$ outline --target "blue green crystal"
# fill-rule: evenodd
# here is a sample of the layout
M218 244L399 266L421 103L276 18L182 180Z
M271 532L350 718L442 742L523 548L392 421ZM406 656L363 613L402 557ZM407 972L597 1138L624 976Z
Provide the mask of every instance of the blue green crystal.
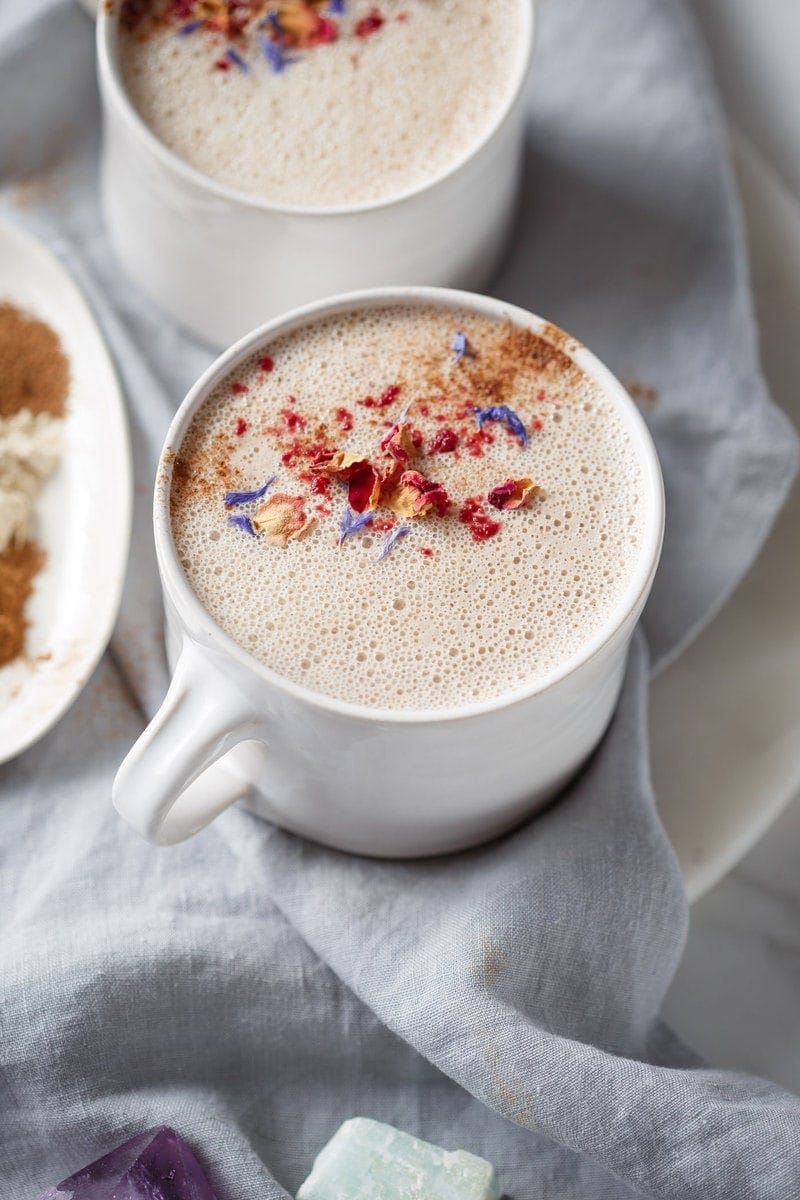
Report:
M496 1182L494 1168L485 1160L462 1150L448 1151L376 1121L355 1117L345 1122L316 1158L313 1169L297 1194L297 1200L498 1200L500 1193Z

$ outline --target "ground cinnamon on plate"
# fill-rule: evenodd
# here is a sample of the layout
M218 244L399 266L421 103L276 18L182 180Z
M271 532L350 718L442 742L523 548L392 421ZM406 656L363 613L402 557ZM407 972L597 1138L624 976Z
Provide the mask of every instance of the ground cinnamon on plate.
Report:
M8 303L0 303L0 419L11 418L22 409L56 418L64 417L71 369L57 333L44 322ZM13 541L0 552L0 668L23 653L27 626L25 607L33 588L34 581L47 556L33 540ZM6 494L0 487L0 506Z
M45 553L34 543L29 541L20 546L13 544L0 554L0 668L20 655L23 651L27 624L24 612L26 603L32 590L34 579L45 562Z
M9 417L24 407L35 413L46 413L55 417L64 417L69 384L69 363L63 351L58 334L42 321L6 302L0 304L0 416Z

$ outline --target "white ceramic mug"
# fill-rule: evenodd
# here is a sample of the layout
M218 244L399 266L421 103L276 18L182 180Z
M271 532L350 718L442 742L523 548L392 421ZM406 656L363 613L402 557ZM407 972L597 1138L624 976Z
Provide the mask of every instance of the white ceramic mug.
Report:
M155 543L165 600L168 654L175 674L164 704L120 767L114 786L114 803L123 817L150 841L167 845L192 835L243 794L254 812L286 828L340 849L385 857L423 856L458 850L497 836L543 807L595 748L610 719L621 685L630 638L651 586L660 553L663 528L663 487L656 453L641 415L619 382L589 351L575 343L569 355L613 399L641 455L646 522L640 560L608 625L588 639L580 654L541 684L449 711L383 711L336 700L282 678L248 654L213 622L189 586L178 560L171 533L169 503L172 463L193 416L219 382L255 351L325 315L393 302L470 308L547 334L542 320L498 300L448 290L400 288L364 292L313 304L273 321L239 341L208 369L180 406L167 435L154 498Z
M118 63L120 3L98 16L98 67L104 122L101 174L106 225L120 262L142 289L190 332L220 349L268 318L323 296L381 285L426 284L481 289L498 263L512 220L521 172L524 138L522 88L532 53L534 21L533 0L523 0L525 46L509 105L489 133L462 162L430 182L386 201L322 208L275 204L241 193L196 171L161 143L142 120L125 94Z

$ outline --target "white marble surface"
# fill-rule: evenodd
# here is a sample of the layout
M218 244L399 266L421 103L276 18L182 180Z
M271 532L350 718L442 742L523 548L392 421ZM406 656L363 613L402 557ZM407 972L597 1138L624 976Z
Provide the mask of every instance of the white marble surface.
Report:
M693 907L686 953L667 1000L666 1017L690 1045L715 1065L757 1072L800 1094L800 798L790 807L742 862L719 884ZM755 6L748 0L695 0L695 7L707 34L729 114L748 132L766 158L800 198L800 73L796 70L800 43L800 4L795 0L769 0ZM776 395L792 383L781 369L788 331L780 328L771 279L756 266L754 278L765 368Z
M714 1065L749 1070L773 1080L795 1092L800 1092L800 832L800 803L795 802L732 873L693 907L687 950L667 1001L666 1017L687 1042Z

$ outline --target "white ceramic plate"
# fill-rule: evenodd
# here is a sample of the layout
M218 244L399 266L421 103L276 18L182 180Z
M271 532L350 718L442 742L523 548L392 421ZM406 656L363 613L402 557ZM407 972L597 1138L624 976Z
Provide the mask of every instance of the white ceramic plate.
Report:
M679 858L691 900L705 893L746 853L800 790L800 488L797 484L755 568L718 617L679 660L653 684L651 702L653 773L660 814ZM776 402L800 425L800 208L748 143L737 137L735 159L749 232L753 282L762 342L762 361Z
M63 266L42 244L10 223L0 222L0 300L11 302L46 321L58 332L71 366L71 382L64 428L63 458L54 477L46 483L39 498L37 538L48 555L27 610L30 621L26 657L0 669L0 762L10 759L42 736L73 702L106 647L118 609L126 564L131 522L132 476L126 417L120 387L102 337L83 298Z

